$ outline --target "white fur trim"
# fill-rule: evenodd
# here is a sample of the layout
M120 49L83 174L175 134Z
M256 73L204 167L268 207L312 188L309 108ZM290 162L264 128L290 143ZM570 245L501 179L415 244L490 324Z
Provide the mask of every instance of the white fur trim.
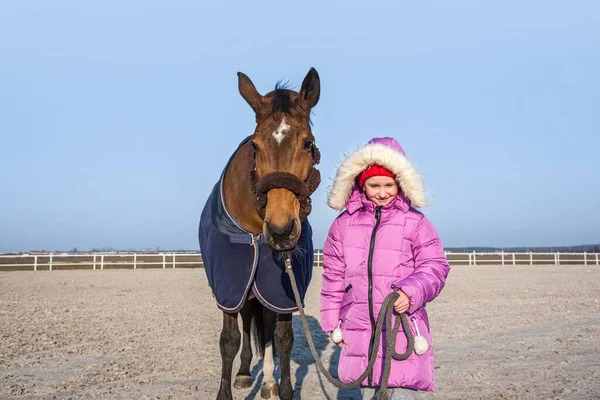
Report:
M429 345L426 339L422 336L419 335L414 337L414 350L417 355L421 355L425 353L429 349Z
M426 206L426 198L424 185L420 176L408 158L398 151L388 146L377 143L365 145L346 158L339 167L330 192L328 198L328 205L335 210L342 210L345 206L352 192L355 180L359 173L372 164L378 164L383 166L391 171L395 174L399 186L406 197L414 207L420 208Z
M337 327L334 329L331 335L332 341L337 344L341 343L343 340L343 333L340 326L341 326L342 320L340 320Z
M421 336L418 326L417 321L415 317L412 317L411 320L413 323L417 334L414 338L414 350L417 355L421 355L425 353L429 348L429 344L426 339L425 337Z

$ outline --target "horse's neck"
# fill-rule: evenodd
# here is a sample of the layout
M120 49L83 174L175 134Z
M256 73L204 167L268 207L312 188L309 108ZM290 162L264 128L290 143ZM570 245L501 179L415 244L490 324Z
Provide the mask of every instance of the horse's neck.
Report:
M252 167L252 151L251 144L248 142L239 148L236 154L231 161L225 174L224 183L224 194L227 207L234 218L241 224L244 229L253 233L258 233L262 231L263 222L256 212L256 200L250 184L250 171Z

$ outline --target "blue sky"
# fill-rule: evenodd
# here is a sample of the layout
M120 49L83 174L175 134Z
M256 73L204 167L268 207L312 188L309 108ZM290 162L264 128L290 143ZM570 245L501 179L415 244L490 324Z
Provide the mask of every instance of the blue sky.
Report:
M21 1L0 3L0 251L91 249L96 246L129 249L197 249L197 224L205 199L234 147L253 130L253 112L237 92L237 70L246 73L264 95L280 79L288 79L297 90L311 65L319 71L322 87L321 98L313 113L314 131L322 156L320 169L324 180L313 198L312 222L316 247L321 247L335 212L326 206L326 194L340 158L375 135L396 137L425 179L430 205L423 210L437 228L445 246L534 246L600 243L600 187L598 183L600 138L600 3L592 1L416 2L294 2L141 2Z

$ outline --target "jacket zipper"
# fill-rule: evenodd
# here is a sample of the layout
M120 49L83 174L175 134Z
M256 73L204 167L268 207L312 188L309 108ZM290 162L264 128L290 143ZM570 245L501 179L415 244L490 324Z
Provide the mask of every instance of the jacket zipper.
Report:
M371 334L369 346L368 357L370 357L373 347L375 337L375 320L373 306L373 296L372 292L373 286L372 267L372 263L375 243L376 233L380 223L381 219L381 206L377 206L375 211L376 223L374 228L372 232L369 251L368 260L368 293L369 311L371 326ZM368 378L368 385L372 387L372 376L373 372L371 371Z

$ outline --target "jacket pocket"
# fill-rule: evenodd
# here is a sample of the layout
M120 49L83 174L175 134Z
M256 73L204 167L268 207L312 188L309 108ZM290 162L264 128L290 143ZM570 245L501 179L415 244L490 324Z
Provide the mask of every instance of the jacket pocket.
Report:
M350 283L344 290L344 295L340 307L339 319L343 321L345 318L348 312L356 301L354 291Z

